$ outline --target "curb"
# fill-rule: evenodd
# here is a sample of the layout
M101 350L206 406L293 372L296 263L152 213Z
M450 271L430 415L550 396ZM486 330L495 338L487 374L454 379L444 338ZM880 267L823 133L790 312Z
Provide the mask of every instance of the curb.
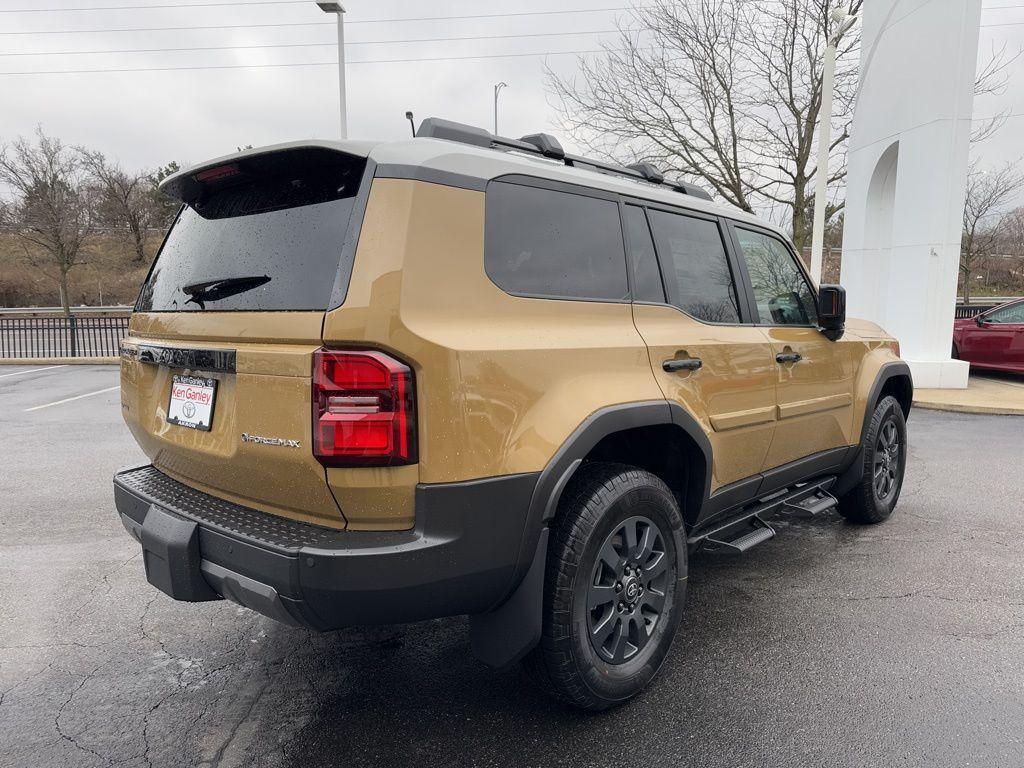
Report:
M913 401L913 407L928 410L962 413L996 415L1024 416L1024 408L955 404L917 401Z
M120 363L120 357L49 357L47 358L6 358L0 359L0 365L116 365Z

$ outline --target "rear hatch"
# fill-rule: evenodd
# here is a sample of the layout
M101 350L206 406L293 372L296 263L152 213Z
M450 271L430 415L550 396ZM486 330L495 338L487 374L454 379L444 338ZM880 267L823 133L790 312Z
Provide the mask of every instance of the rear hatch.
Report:
M122 354L122 401L125 420L144 451L161 471L208 493L276 514L340 528L345 522L326 482L325 469L312 454L311 379L314 352L321 346L323 317L338 292L343 295L351 267L357 203L366 163L358 145L351 154L329 146L300 146L237 156L172 177L163 188L185 203L167 237L140 292Z

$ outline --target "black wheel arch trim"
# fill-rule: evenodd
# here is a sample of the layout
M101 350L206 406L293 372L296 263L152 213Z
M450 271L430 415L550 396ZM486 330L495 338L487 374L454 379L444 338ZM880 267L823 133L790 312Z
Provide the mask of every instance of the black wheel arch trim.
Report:
M531 564L540 532L555 515L561 495L583 460L600 441L613 434L640 427L664 425L677 425L693 440L703 455L705 467L700 502L702 506L707 501L712 469L712 449L709 439L694 417L677 403L664 400L656 400L619 404L599 409L586 418L563 443L541 472L534 490L519 551L515 579L510 589L517 585Z
M880 398L882 390L887 382L895 378L904 378L909 391L909 401L904 416L908 417L913 401L913 379L909 365L902 361L891 361L881 366L869 391L857 446L852 446L846 461L846 466L831 490L834 495L841 497L851 490L860 480L863 473L863 441Z
M910 367L905 361L891 361L881 366L869 391L861 427L860 440L862 440L878 402L882 391L887 382L895 378L904 378L909 391L909 398L904 416L908 418L913 399L913 380Z
M471 631L475 655L489 665L500 668L515 662L535 646L540 637L544 579L538 575L545 571L549 525L556 513L561 495L585 458L601 440L616 433L640 427L664 425L677 425L696 443L705 460L701 505L707 502L712 468L712 449L709 439L696 420L678 403L662 400L619 404L600 409L586 418L563 443L541 472L536 482L527 515L514 574L507 596L490 613L471 616Z

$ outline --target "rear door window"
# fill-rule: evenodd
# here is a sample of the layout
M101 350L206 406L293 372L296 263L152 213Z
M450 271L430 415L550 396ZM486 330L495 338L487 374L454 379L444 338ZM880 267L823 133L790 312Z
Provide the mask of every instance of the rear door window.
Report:
M624 248L617 202L582 195L504 182L493 182L486 188L485 267L490 280L508 293L531 297L582 299L601 301L625 301L629 298Z
M724 243L717 223L712 220L651 209L649 213L651 226L662 264L669 301L696 319L717 323L736 323L740 321L736 289Z
M329 305L365 161L332 152L308 150L286 153L276 159L228 167L223 179L183 208L164 243L137 301L136 311L324 311Z

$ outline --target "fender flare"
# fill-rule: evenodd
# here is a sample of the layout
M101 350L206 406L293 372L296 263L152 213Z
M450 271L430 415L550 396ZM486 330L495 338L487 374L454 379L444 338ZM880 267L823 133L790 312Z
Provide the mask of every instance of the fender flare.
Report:
M861 441L879 401L882 389L889 380L896 378L905 378L909 387L910 403L913 401L913 380L911 370L908 364L903 361L893 361L884 364L880 367L868 395L860 435ZM909 403L906 416L909 416Z
M680 427L697 445L704 457L705 469L701 503L707 501L712 469L712 448L707 436L694 417L677 403L663 400L619 404L600 409L586 418L563 443L539 475L532 497L520 545L515 571L508 594L493 611L471 617L471 639L475 655L490 667L503 668L515 663L528 653L541 640L542 614L549 523L556 513L562 493L585 458L601 440L615 433L646 426L673 425Z
M909 400L908 409L905 415L909 416L909 410L913 401L913 380L910 366L905 361L891 361L880 366L866 399L865 410L860 432L860 438L856 449L852 450L845 462L846 467L830 491L835 495L842 496L855 486L862 476L863 470L862 454L863 450L862 443L872 417L880 399L882 390L887 382L895 378L905 378L909 389Z

